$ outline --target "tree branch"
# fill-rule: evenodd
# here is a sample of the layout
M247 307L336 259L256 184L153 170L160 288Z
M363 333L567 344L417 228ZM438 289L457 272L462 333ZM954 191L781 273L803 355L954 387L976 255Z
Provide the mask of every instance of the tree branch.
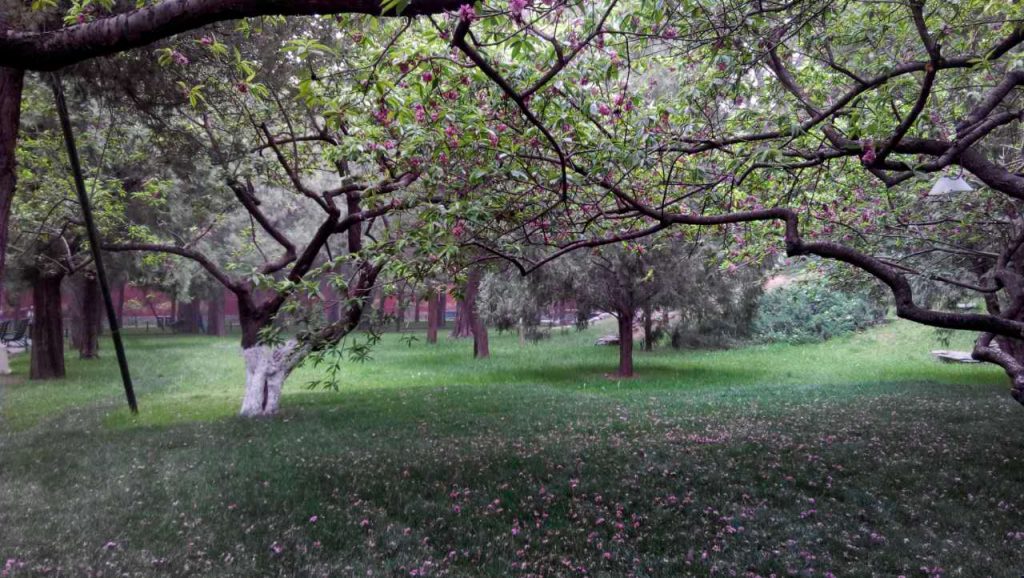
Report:
M165 38L216 22L268 15L366 14L380 16L399 16L395 13L383 13L380 0L162 0L155 4L120 14L45 32L31 32L7 29L0 31L0 66L41 71L58 69L93 58L144 46ZM469 0L411 0L400 16L404 17L443 13L456 10Z

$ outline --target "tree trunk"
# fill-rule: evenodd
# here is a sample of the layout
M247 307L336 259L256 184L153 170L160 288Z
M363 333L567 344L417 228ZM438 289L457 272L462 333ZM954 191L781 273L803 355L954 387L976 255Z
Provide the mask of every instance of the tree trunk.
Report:
M363 316L365 307L372 303L371 291L380 269L365 262L359 266L362 271L355 286L350 288L347 295L345 312L339 321L318 331L300 343L292 339L277 347L259 343L260 329L268 325L279 308L280 301L269 301L258 307L252 302L250 294L238 293L240 322L242 326L242 345L246 371L246 387L240 414L244 417L261 417L274 415L278 411L283 384L291 372L315 348L338 342L358 326Z
M464 305L464 312L469 321L474 342L474 358L489 358L489 341L487 329L482 317L479 313L477 305L480 286L482 281L483 271L481 267L474 267L470 272L468 277Z
M31 342L30 379L46 379L63 378L65 374L62 312L61 307L61 283L64 275L45 274L41 273L33 279L33 298L34 314L31 330Z
M617 376L622 377L632 377L634 374L633 359L633 331L634 311L621 311L617 314L619 341L619 365Z
M476 300L482 278L482 270L478 267L473 267L469 271L463 293L462 299L458 301L455 323L450 335L453 338L463 338L472 336L474 332L476 313Z
M472 336L472 316L468 313L464 298L456 301L456 314L452 329L449 334L449 338L460 339Z
M78 350L80 359L94 359L99 357L99 336L102 324L103 304L98 280L93 273L86 273L81 276L73 303L79 307L77 318L77 326L73 334L77 333L77 341L75 345Z
M243 350L246 372L245 392L240 412L242 417L266 417L274 415L278 411L283 384L295 366L292 354L296 345L294 341L288 341L283 345L275 347L256 345Z
M17 138L19 128L24 70L0 67L0 281L4 280L5 266L5 258L8 239L8 227L13 198L16 186L16 175L15 158Z
M178 319L180 323L178 331L182 333L195 334L201 332L202 321L201 306L201 302L197 299L192 300L181 304L178 309Z
M517 328L519 344L520 346L524 346L526 343L526 337L525 322L523 318L524 317L520 317L517 324Z
M226 335L225 316L225 299L223 289L216 289L213 296L207 303L207 322L206 333L209 335L222 337Z
M429 295L427 299L428 306L427 317L427 343L433 344L437 343L437 337L439 325L439 318L441 314L439 308L439 299L435 296Z
M437 322L439 328L442 328L446 326L446 317L448 296L447 289L444 289L437 297L438 305L437 305L439 312Z
M277 412L283 383L297 363L290 354L295 348L296 342L291 340L282 345L274 347L259 343L259 332L268 322L270 317L263 317L247 297L239 295L239 320L242 333L241 340L242 352L246 371L245 390L240 413L244 417L258 417L271 416Z
M70 324L70 339L71 347L81 352L82 345L84 340L85 330L84 324L85 320L84 283L84 277L72 277L68 298L70 308L68 320Z
M487 329L480 316L474 313L473 318L474 358L485 358L489 357L489 341Z
M418 325L421 319L420 307L422 302L417 295L414 299L414 324Z
M650 305L646 305L643 307L644 325L643 327L644 331L644 351L649 352L653 350L653 326L652 311Z
M404 318L404 297L405 287L400 287L396 293L395 300L394 312L395 328L396 332L401 332L402 330Z

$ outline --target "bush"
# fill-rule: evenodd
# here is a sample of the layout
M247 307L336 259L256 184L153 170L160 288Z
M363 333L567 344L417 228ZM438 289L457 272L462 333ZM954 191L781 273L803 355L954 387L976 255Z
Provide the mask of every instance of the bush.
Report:
M821 281L813 282L801 282L766 293L760 299L754 325L755 334L765 341L783 341L793 343L804 343L822 341L880 323L884 320L885 308L864 295L845 292L834 288Z

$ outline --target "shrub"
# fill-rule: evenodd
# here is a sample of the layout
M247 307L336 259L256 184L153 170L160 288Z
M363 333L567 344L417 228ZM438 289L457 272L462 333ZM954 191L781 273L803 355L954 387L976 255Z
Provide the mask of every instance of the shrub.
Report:
M802 343L822 341L880 323L884 320L885 308L865 295L840 291L820 280L797 283L765 293L760 299L754 325L755 334L763 340Z

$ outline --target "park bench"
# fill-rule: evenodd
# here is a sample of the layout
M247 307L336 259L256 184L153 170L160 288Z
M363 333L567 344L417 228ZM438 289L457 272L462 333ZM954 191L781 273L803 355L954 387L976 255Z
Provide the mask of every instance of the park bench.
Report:
M965 351L943 350L934 350L930 353L939 361L945 363L980 363L980 361L973 358L970 352Z
M11 326L9 321L0 327L3 331L0 335L0 340L5 346L12 347L28 348L30 341L29 336L30 320L19 320L13 323L13 330L8 330Z

